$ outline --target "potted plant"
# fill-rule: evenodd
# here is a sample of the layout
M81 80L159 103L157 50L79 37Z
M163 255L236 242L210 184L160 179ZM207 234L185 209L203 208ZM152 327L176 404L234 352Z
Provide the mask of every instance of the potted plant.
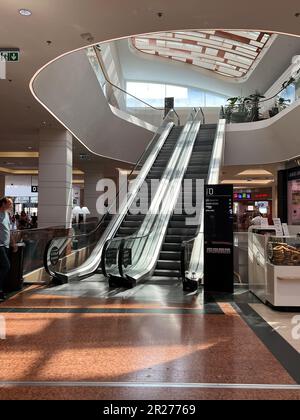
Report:
M233 97L226 100L229 104L226 108L225 113L226 119L228 123L234 123L245 122L247 119L247 111L245 98L241 97Z
M249 95L249 97L245 99L246 102L249 108L249 115L250 121L259 121L260 119L260 101L261 99L265 99L265 96L261 95L257 90L254 94Z
M278 102L278 106L279 112L287 108L288 104L290 104L291 100L290 99L286 99L282 97L280 97L277 102Z

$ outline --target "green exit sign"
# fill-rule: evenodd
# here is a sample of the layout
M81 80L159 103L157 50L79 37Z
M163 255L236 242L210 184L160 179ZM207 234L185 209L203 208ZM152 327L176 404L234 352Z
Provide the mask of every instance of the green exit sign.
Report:
M12 62L18 62L20 58L20 51L18 50L1 50L0 48L0 59L1 61Z

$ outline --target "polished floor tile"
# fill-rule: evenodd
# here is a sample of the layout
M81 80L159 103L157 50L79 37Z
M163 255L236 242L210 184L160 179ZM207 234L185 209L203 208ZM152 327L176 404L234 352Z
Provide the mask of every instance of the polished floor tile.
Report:
M275 331L281 336L300 354L300 309L298 313L292 312L294 313L281 312L274 310L267 306L261 303L259 304L250 304L251 308L255 310L272 328Z
M281 384L296 384L295 380L242 318L234 299L245 301L245 297L241 291L232 299L211 296L207 300L202 293L184 295L178 285L175 293L170 283L145 284L133 295L119 290L113 297L104 293L102 284L85 282L52 288L32 287L18 294L0 306L0 315L6 324L6 339L0 341L0 399L11 398L51 398L70 399L74 398L149 399L216 399L263 398L299 398L299 391L274 390L182 389L153 389L147 386L133 389L114 389L107 387L98 388L91 386L79 389L74 386L58 389L54 387L1 387L1 382L50 382L129 382L139 384L166 383Z
M147 388L137 389L91 388L51 388L19 387L17 388L6 388L0 389L0 400L13 400L17 399L28 400L119 400L152 400L156 401L169 400L184 400L188 401L199 400L300 400L300 391L286 391L238 390L195 390L191 389L187 390L183 389L145 389Z

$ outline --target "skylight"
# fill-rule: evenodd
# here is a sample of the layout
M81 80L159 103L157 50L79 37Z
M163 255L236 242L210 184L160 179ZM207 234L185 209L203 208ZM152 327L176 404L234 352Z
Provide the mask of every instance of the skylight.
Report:
M262 55L270 46L272 42L272 35L262 32L211 30L213 31L164 32L145 35L132 38L132 44L140 52L181 62L205 69L229 78L242 79L249 76L254 69Z

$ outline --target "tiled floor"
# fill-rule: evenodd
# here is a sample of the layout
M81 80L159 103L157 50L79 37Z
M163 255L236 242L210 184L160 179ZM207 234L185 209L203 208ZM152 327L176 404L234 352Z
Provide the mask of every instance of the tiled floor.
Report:
M74 398L91 399L95 398L128 399L147 398L151 399L258 398L287 398L300 399L300 390L286 390L283 385L295 385L296 381L239 314L237 305L223 297L216 301L212 298L205 300L202 294L184 295L178 282L162 281L158 284L148 283L128 292L122 290L106 295L107 285L94 281L48 289L33 287L19 294L0 306L0 316L4 317L6 325L6 340L0 340L0 399L13 398ZM253 384L262 385L279 384L281 389L227 389L222 385L216 389L210 389L202 384ZM122 385L118 388L110 387L109 383L119 384L129 382L133 387ZM238 292L235 300L245 300L245 294ZM190 383L196 384L194 388L185 388ZM172 389L165 388L169 384L173 384ZM158 388L149 386L158 383Z
M280 312L272 310L271 308L261 303L257 303L249 305L270 325L270 327L282 337L300 354L300 341L299 337L300 329L300 311L298 314L296 313Z

